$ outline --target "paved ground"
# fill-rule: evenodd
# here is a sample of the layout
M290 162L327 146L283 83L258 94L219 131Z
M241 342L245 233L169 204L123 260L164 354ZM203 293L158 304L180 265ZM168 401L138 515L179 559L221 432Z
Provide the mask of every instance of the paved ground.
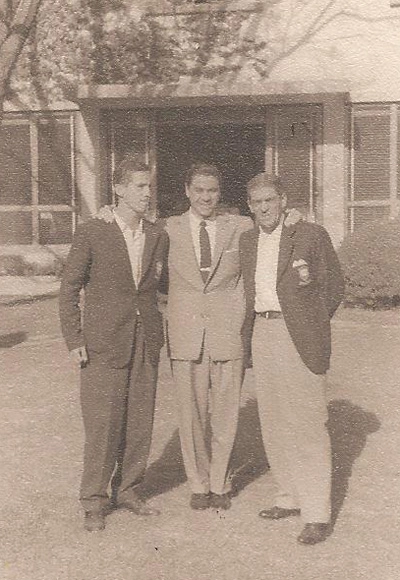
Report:
M5 580L356 580L363 578L378 580L397 580L400 575L400 492L400 389L400 312L368 313L348 310L340 312L334 325L334 355L329 379L330 421L335 467L333 503L336 520L334 532L327 542L314 547L298 546L295 539L302 526L298 519L267 523L257 518L257 512L269 504L273 486L262 449L250 372L246 378L237 442L233 459L234 481L238 494L230 511L195 513L188 508L189 491L184 478L174 415L173 392L167 361L164 356L161 365L153 448L146 486L150 502L163 512L158 519L140 519L126 512L118 512L108 517L106 531L90 535L82 530L82 515L77 501L82 449L82 430L77 389L78 373L71 366L59 333L56 299L10 306L0 305L0 434L2 454L2 471L0 477L0 579Z

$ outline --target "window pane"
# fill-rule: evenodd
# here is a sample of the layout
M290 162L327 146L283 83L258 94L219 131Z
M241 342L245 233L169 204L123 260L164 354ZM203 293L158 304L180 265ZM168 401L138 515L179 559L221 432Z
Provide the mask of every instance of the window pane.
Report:
M364 227L377 221L381 221L384 219L389 217L390 211L389 205L386 207L377 206L373 207L358 207L354 208L354 231L358 230L359 228Z
M0 244L32 244L32 216L30 211L22 212L0 212Z
M73 212L54 212L44 211L40 212L39 225L39 242L41 245L52 244L66 244L72 241Z
M303 122L299 115L294 114L281 117L279 121L278 152L278 172L282 183L283 189L287 194L289 206L301 209L306 213L309 209L310 185L310 144L311 136L307 116Z
M53 118L48 120L41 120L39 127L39 141L38 145L39 155L39 204L44 205L71 205L73 193L72 188L71 163L71 139L69 122L58 120Z
M400 197L400 108L398 104L397 107L398 112L397 123L398 127L397 132L397 138L398 136L397 143L397 195L399 199Z
M385 115L373 114L371 111L371 116L362 116L354 118L354 196L355 200L389 198L390 192L390 121L389 114Z
M21 124L4 122L0 127L0 205L31 205L31 180L30 129L28 124Z

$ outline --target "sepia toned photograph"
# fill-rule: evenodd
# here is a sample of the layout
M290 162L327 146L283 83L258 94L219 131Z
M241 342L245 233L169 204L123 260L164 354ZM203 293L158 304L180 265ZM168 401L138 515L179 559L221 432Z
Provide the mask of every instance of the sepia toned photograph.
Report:
M0 580L397 580L400 575L400 109L400 0L0 0L0 440L2 464L0 475Z

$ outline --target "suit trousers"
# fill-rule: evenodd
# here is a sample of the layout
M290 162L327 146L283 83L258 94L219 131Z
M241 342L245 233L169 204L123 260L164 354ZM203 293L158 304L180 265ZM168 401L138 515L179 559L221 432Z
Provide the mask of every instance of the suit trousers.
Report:
M211 491L217 494L227 493L231 487L228 478L228 466L236 433L240 402L243 363L242 359L223 361L214 361L210 358L205 337L202 355L200 361L180 360L172 360L172 371L176 388L179 428L182 452L186 473L192 493L207 493ZM210 411L211 441L211 449L209 454L207 443L207 427L208 411Z
M157 366L148 359L142 325L139 321L136 325L131 361L127 366L122 368L113 368L99 354L91 353L89 363L81 372L81 404L85 435L83 472L81 484L80 497L84 509L88 511L104 507L109 503L108 489L110 481L114 499L124 501L134 494L136 486L143 480L150 449L154 413L157 375Z
M274 505L285 508L300 508L302 519L307 523L316 522L325 523L330 521L331 461L330 440L326 425L328 417L325 393L325 375L314 375L304 364L291 339L283 319L268 319L256 317L252 341L253 364L260 421L265 449L277 489Z

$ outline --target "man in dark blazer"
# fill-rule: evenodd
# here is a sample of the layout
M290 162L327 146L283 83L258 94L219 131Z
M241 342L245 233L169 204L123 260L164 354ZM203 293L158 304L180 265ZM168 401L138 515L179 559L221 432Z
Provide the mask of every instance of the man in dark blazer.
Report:
M162 319L157 307L157 290L162 290L168 246L166 234L157 226L144 219L150 200L150 180L148 168L133 156L124 160L114 173L114 188L119 201L115 211L115 220L111 223L93 219L77 228L62 278L60 297L60 315L62 330L68 348L81 367L81 403L85 434L84 462L80 498L85 514L85 529L89 531L102 530L105 525L105 516L111 505L108 489L111 480L113 506L127 509L139 515L151 515L155 513L139 496L137 488L143 478L149 453L152 430L159 354L163 343L163 330ZM79 299L84 289L83 304Z
M325 540L330 532L331 453L329 436L326 428L327 414L325 395L325 374L329 367L331 348L330 320L341 302L343 294L343 278L338 260L328 234L321 226L304 222L286 227L283 221L286 199L278 178L262 172L248 183L248 202L255 219L255 228L242 234L239 245L240 259L246 297L246 319L242 330L245 350L249 360L251 352L263 439L277 491L273 507L261 511L259 515L267 519L277 519L301 514L305 526L297 540L304 544L313 544Z

